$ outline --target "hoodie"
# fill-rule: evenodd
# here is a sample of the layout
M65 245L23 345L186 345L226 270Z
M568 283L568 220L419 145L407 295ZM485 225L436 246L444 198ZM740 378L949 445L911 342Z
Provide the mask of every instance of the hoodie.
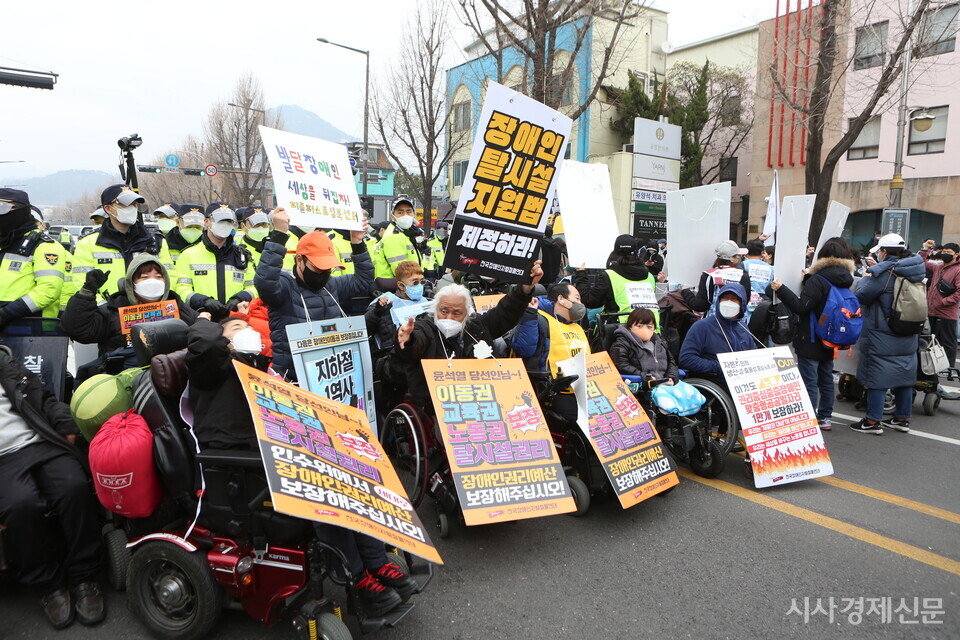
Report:
M580 294L582 303L590 309L603 308L605 312L616 313L619 309L609 276L605 270L591 273L585 270L576 270L572 279L574 285ZM613 264L608 268L630 282L645 281L651 273L643 263L636 264Z
M748 300L745 287L738 283L728 283L721 288L713 300L713 315L698 321L693 324L686 336L680 352L679 365L691 376L707 377L723 382L723 372L716 354L756 349L756 342L742 322ZM724 318L719 312L718 305L721 297L728 292L735 294L741 302L740 314L734 319Z
M853 260L836 258L819 258L810 268L809 273L804 279L801 292L799 296L784 285L777 291L777 295L787 308L799 317L796 335L793 342L794 349L798 357L825 361L834 359L834 349L826 346L812 333L813 323L821 314L832 286L849 289L854 283L853 274L856 267Z

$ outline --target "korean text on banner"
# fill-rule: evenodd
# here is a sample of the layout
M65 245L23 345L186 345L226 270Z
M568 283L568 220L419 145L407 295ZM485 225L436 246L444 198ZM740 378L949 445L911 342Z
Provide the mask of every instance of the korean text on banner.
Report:
M364 410L375 433L379 434L373 392L372 361L364 317L358 316L290 325L286 327L287 334L299 384L313 393Z
M563 215L566 232L565 236L570 264L595 269L604 269L612 247L619 233L611 187L608 167L603 164L588 164L567 160L560 171L557 186L557 199Z
M666 221L668 242L678 239L683 243L683 251L669 250L666 259L666 269L671 285L679 284L688 287L698 286L701 273L712 266L716 257L715 248L721 242L729 238L730 222L731 183L724 182L679 190L667 193Z
M789 347L778 347L767 349L717 354L728 386L733 396L754 475L754 481L757 488L779 485L833 474L833 467L823 439L815 413Z
M315 395L242 363L234 362L252 415L274 508L281 513L345 528L369 535L434 562L443 564L378 440L370 431L362 411Z
M549 215L558 173L562 164L572 125L571 119L530 98L494 82L489 82L457 208L443 265L448 268L516 283L529 282L529 268L537 256Z
M270 165L278 206L285 208L291 219L291 225L313 226L325 229L362 230L364 217L345 146L319 139L260 126L259 130Z
M126 340L130 340L132 327L137 324L151 322L180 317L177 302L172 300L159 301L123 307L118 309L121 331Z
M628 508L680 483L675 467L648 416L615 368L607 352L586 355L586 383L589 424L587 428L581 427L594 449L623 508Z
M466 525L475 525L531 518L573 512L576 507L549 430L521 360L517 359L422 360L422 364L435 409L438 422Z

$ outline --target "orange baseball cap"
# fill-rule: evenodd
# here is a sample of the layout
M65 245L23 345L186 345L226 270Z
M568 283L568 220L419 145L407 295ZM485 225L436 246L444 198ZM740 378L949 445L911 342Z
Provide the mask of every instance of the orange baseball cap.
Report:
M328 235L320 231L314 231L304 235L297 244L296 255L301 255L307 258L312 265L321 270L331 270L337 268L346 268L339 259L338 253Z

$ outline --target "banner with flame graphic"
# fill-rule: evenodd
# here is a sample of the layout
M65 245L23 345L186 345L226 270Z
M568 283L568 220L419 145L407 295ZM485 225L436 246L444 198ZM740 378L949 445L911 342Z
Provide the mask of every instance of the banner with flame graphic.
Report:
M717 354L730 391L736 405L743 435L753 468L755 486L759 488L790 483L833 474L833 467L822 436L815 413L797 367L796 361L788 346L751 351Z

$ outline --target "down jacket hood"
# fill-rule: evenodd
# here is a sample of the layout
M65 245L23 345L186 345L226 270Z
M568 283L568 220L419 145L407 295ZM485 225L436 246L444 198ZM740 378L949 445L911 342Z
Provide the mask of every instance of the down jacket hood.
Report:
M138 269L145 264L152 263L159 269L163 276L165 288L164 293L160 300L165 300L169 297L170 291L170 279L166 268L159 260L157 256L147 253L138 253L133 257L124 277L123 284L123 289L131 306L142 303L136 298L134 289L133 278Z

